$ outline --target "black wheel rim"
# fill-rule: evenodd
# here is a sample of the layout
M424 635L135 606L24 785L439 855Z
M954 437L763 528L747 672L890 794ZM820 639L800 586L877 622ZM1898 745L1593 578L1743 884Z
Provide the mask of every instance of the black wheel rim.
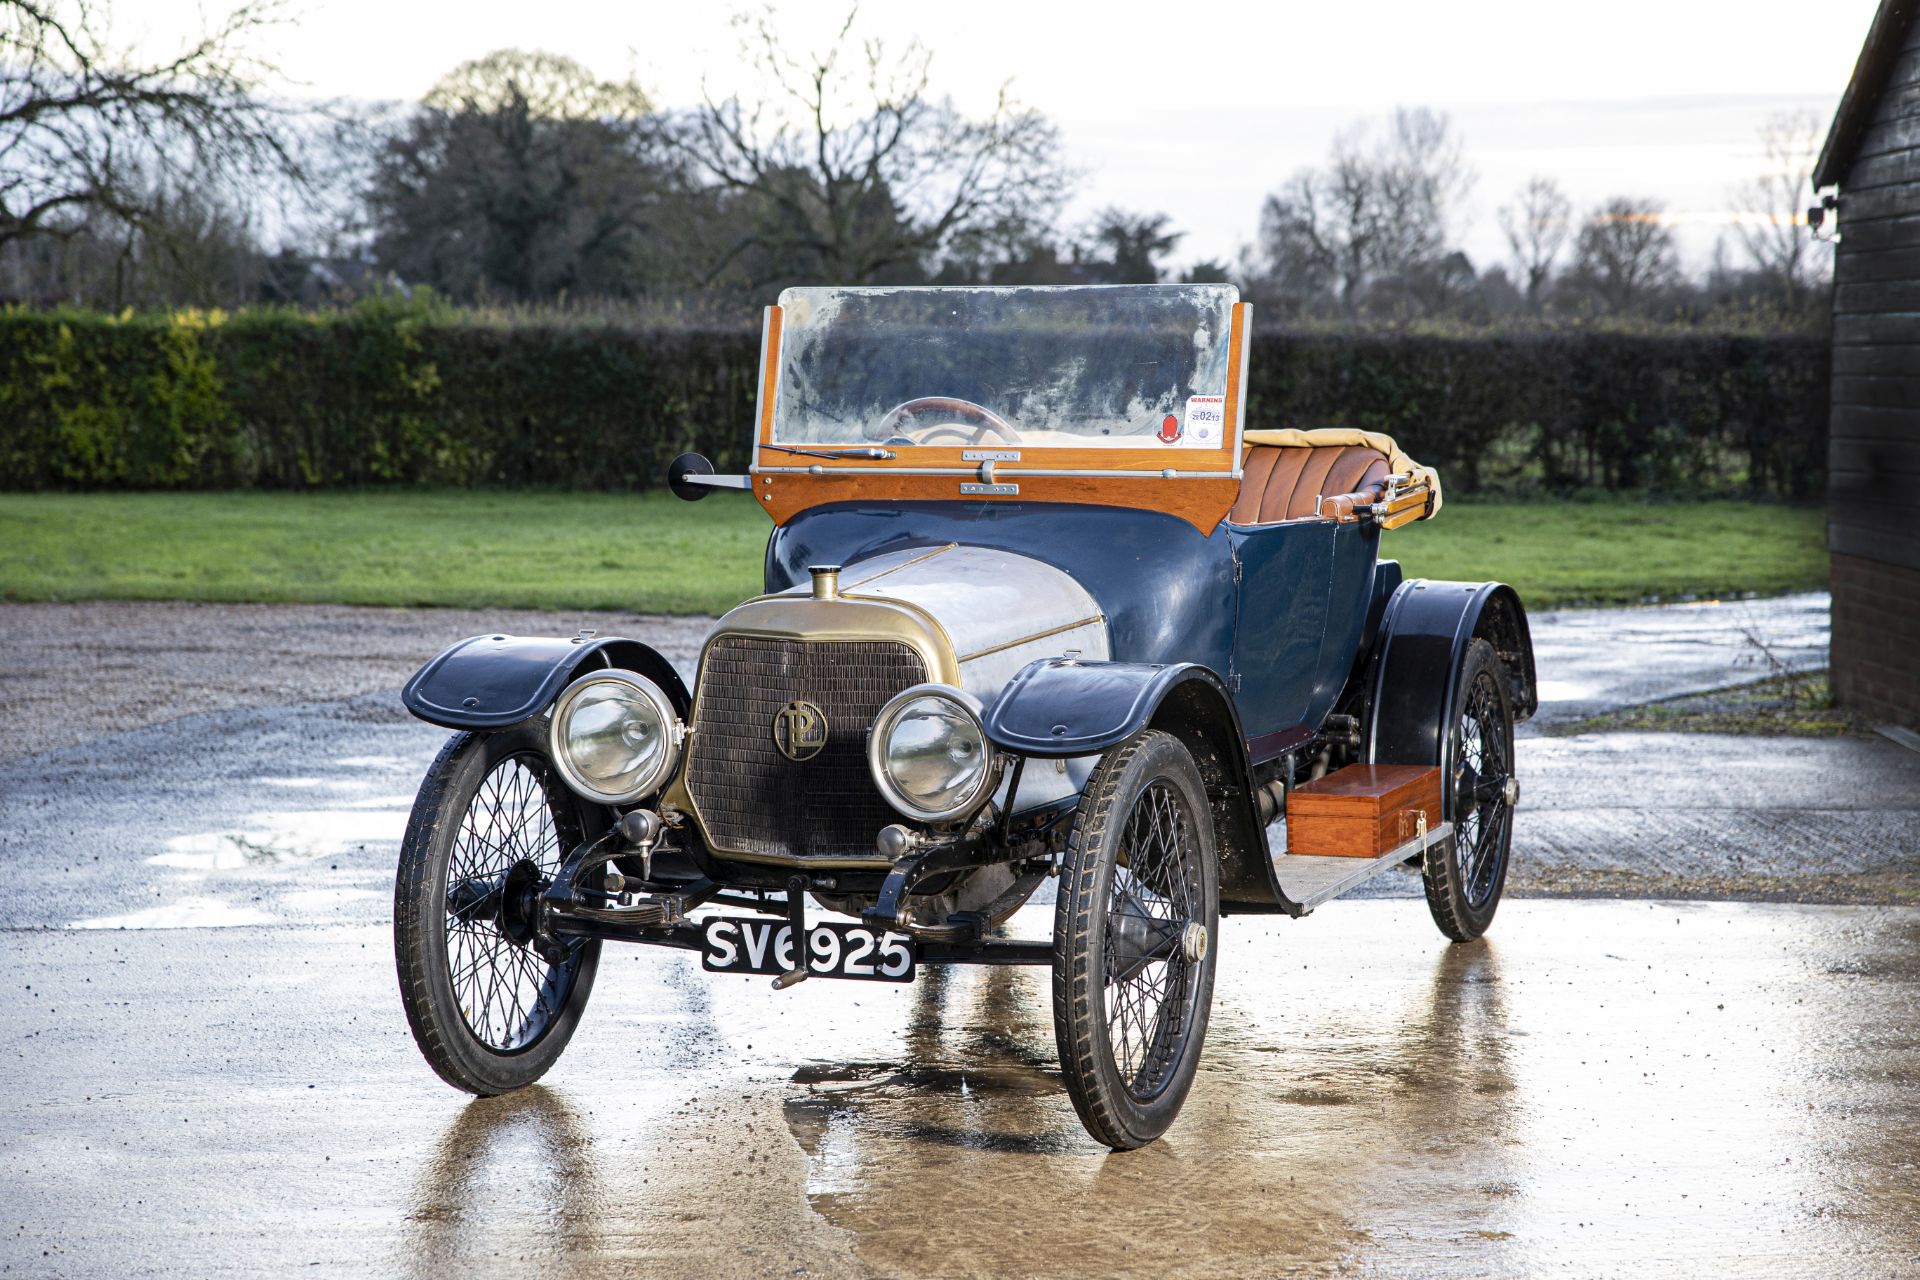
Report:
M541 757L523 754L502 759L491 768L466 808L449 857L444 917L449 983L463 1022L478 1042L496 1053L516 1053L533 1047L550 1030L565 1007L579 968L579 943L574 941L564 963L553 964L528 945L538 894L553 881L572 833L561 828L550 768Z
M1162 778L1149 783L1135 800L1118 848L1109 890L1104 945L1104 1009L1109 1049L1124 1087L1137 1101L1149 1101L1166 1088L1184 1055L1193 1025L1200 966L1206 953L1205 920L1201 914L1203 891L1192 818L1174 785ZM1195 926L1201 931L1198 954L1191 945Z
M1479 670L1467 692L1454 754L1455 815L1454 850L1462 893L1469 907L1478 911L1494 897L1506 857L1511 818L1510 783L1513 775L1511 725L1492 670Z

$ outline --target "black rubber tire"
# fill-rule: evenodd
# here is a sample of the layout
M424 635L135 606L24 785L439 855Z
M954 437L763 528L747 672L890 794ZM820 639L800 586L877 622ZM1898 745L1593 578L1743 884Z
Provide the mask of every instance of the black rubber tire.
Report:
M540 1080L564 1050L587 1003L597 968L600 945L597 939L576 944L572 979L551 1018L532 1042L504 1052L477 1037L459 1008L449 973L446 914L449 861L464 819L483 783L496 766L516 756L539 773L563 857L583 836L584 825L593 810L568 791L547 762L545 721L537 720L499 732L455 734L429 768L418 793L402 843L395 889L394 916L395 958L401 998L416 1043L429 1064L449 1084L477 1095L491 1097Z
M1503 801L1479 817L1471 846L1460 839L1463 818L1457 791L1462 772L1462 735L1476 694L1488 701L1480 708L1481 732L1493 731L1507 772L1513 770L1514 722L1508 676L1492 646L1485 639L1472 639L1462 660L1448 724L1448 775L1441 779L1456 837L1429 852L1423 866L1423 881L1430 913L1441 932L1455 942L1469 942L1482 936L1491 924L1501 899L1510 859L1513 808ZM1494 859L1489 876L1470 877L1468 864L1484 840L1494 842L1483 852ZM1485 880L1476 893L1472 881Z
M1090 1135L1116 1150L1136 1149L1160 1137L1175 1120L1192 1085L1205 1038L1218 950L1218 874L1210 809L1201 776L1184 744L1167 734L1151 730L1108 752L1088 779L1067 844L1056 906L1053 977L1056 1035L1063 1074L1074 1106ZM1106 993L1108 916L1120 851L1133 811L1151 795L1176 798L1192 842L1191 871L1182 876L1199 900L1188 899L1188 922L1204 924L1206 949L1196 962L1179 953L1180 973L1165 978L1190 995L1174 1060L1158 1073L1158 1084L1143 1097L1128 1085L1111 1043ZM1161 1024L1157 1004L1153 1039L1157 1045Z

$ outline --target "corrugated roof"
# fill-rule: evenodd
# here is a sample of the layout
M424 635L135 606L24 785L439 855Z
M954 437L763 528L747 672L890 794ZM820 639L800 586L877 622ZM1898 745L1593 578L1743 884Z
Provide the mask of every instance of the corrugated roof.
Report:
M1920 0L1882 0L1864 43L1851 80L1843 96L1813 175L1815 189L1843 184L1890 71L1902 49L1916 12L1920 10Z

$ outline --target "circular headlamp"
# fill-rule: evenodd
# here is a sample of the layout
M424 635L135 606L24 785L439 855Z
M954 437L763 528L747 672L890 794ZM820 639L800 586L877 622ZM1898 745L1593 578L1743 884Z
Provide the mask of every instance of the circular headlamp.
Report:
M972 814L990 795L999 775L999 761L982 728L979 702L966 692L948 685L932 683L911 687L891 699L877 715L868 741L868 759L873 778L890 805L906 816L928 822L944 822Z
M548 729L553 762L570 788L585 798L604 804L626 804L657 790L671 774L677 762L684 731L665 693L651 681L630 672L603 669L575 679L561 694L554 707Z

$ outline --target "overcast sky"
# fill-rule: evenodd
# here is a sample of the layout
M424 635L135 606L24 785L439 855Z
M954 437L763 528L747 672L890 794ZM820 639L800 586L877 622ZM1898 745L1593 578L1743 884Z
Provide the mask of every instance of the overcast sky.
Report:
M1483 266L1505 252L1493 213L1531 173L1556 176L1581 207L1619 193L1666 200L1695 264L1705 259L1729 209L1729 187L1762 168L1754 130L1773 111L1804 107L1831 116L1877 5L1874 0L1615 0L1604 7L1547 0L1382 0L1352 5L1216 0L1209 4L1051 4L1043 0L967 0L942 5L868 2L860 27L899 45L916 36L934 52L934 86L968 107L985 107L1003 81L1061 125L1070 161L1086 175L1073 209L1080 216L1105 204L1167 212L1186 234L1179 259L1230 258L1254 235L1262 196L1296 168L1319 161L1341 126L1405 104L1449 111L1478 176L1465 225L1465 247ZM293 0L295 19L262 42L307 95L415 99L452 65L503 47L540 48L574 57L605 77L633 74L664 105L694 101L703 81L722 92L749 88L726 0L430 3L419 0ZM155 47L196 26L221 0L146 0L119 6L122 36ZM787 0L776 19L802 47L822 46L846 13L846 0Z

